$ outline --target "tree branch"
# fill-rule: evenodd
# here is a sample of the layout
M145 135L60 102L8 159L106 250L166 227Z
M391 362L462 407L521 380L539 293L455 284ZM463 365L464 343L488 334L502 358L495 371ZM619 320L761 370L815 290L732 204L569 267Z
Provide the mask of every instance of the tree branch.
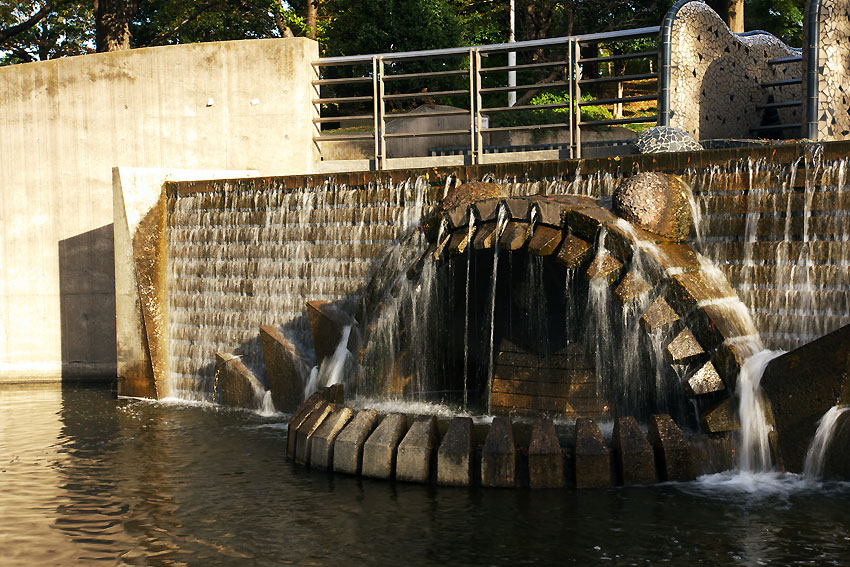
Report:
M16 35L33 27L50 13L54 8L53 3L48 3L35 14L25 21L0 31L0 45L1 45Z
M150 43L151 46L160 45L172 37L186 25L200 17L205 12L219 3L217 0L213 0L200 6L190 15L174 26L170 29L164 31L153 38Z

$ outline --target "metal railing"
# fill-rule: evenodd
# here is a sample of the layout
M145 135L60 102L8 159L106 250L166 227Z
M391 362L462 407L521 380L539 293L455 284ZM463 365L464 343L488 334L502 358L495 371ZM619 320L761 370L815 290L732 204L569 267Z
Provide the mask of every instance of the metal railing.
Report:
M656 108L626 117L631 105L657 100L657 41L650 40L643 45L633 40L658 37L659 26L614 32L460 48L322 58L313 63L317 78L313 81L315 113L313 141L324 159L333 159L329 144L360 144L360 158L367 154L370 170L406 166L405 156L420 160L430 152L396 148L401 141L418 139L440 150L437 161L449 163L487 163L487 156L535 152L534 144L510 142L514 132L531 132L532 139L545 130L556 130L569 139L561 141L560 157L581 158L581 128L636 124L658 121ZM626 93L624 85L641 86L639 93ZM514 159L538 157L514 155ZM516 145L518 152L505 152Z

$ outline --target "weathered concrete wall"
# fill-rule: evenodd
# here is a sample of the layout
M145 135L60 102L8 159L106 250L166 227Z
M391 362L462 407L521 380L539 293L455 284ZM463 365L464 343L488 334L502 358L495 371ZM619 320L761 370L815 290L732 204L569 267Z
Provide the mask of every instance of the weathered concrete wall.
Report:
M767 61L801 55L800 51L789 47L771 35L764 33L749 36L733 34L719 16L703 2L693 1L682 5L672 23L670 43L669 125L683 129L699 140L722 138L746 138L759 137L750 130L766 123L799 123L801 119L801 107L756 111L756 105L772 102L784 102L801 99L801 85L765 88L762 84L801 76L802 71L800 62L769 65ZM792 134L796 138L800 132L795 130Z
M115 284L113 258L112 167L117 165L207 169L251 169L280 174L309 173L315 160L312 140L312 61L318 56L317 43L302 38L211 43L143 49L85 56L0 68L0 316L0 380L54 380L62 376L115 377L116 365Z

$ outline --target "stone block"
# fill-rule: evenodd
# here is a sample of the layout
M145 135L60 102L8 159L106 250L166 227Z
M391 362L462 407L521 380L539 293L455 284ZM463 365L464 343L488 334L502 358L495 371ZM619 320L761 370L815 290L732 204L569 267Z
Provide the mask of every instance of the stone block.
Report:
M670 278L672 305L679 313L688 313L700 305L704 305L714 300L736 297L735 292L724 278L708 274L703 270L692 272L688 272L675 274Z
M714 349L727 339L755 335L757 331L749 315L749 311L745 305L736 299L729 299L719 303L706 305L698 308L692 312L689 318L689 326L704 348L708 350Z
M822 478L829 480L847 481L850 480L850 412L844 412L837 418L829 444L826 450L821 473Z
M707 361L701 366L686 380L682 383L686 392L692 397L715 393L724 390L725 386L720 376L711 361Z
M528 222L515 221L513 220L508 223L499 239L499 245L502 250L515 251L521 249L525 244L531 233L531 226Z
M529 221L531 201L527 198L515 197L513 198L505 199L504 203L505 203L509 217L512 219L520 221Z
M621 303L626 304L636 300L653 290L651 285L637 273L631 269L622 279L614 291L614 295Z
M624 485L652 484L657 481L655 465L654 451L634 417L619 417L615 422L612 443L616 460L619 482Z
M363 447L363 454L361 475L369 477L384 479L392 478L395 470L398 445L407 431L406 417L402 414L389 414L381 422L366 441Z
M733 469L735 465L735 442L733 434L714 434L712 435L699 435L690 439L695 466L696 475L714 474Z
M322 406L325 402L321 392L315 392L301 405L289 421L287 428L288 435L287 444L287 455L293 459L295 455L296 439L296 431L311 414Z
M678 315L663 297L659 296L653 302L640 319L640 325L646 332L650 333L658 329L663 329L674 323L680 319Z
M317 363L320 364L325 358L333 355L341 340L344 327L353 323L352 319L338 308L326 301L307 301L307 315L316 355Z
M594 205L585 208L568 210L566 217L567 223L572 233L585 240L591 241L595 241L600 229L607 223L616 223L618 217L609 211L598 206Z
M465 417L455 417L451 422L438 450L437 465L437 482L442 485L469 486L472 481L472 419Z
M685 435L669 415L665 414L651 416L648 425L648 439L655 453L656 467L661 481L690 481L696 478L695 467L690 443Z
M731 398L727 398L714 403L703 411L700 417L700 425L703 431L707 433L716 433L732 431L738 431L740 428L740 424L736 406Z
M575 447L574 454L576 488L605 487L611 485L611 468L610 453L599 428L594 420L587 418L578 418L575 425Z
M271 326L260 326L260 335L269 385L275 409L282 412L293 413L303 401L306 379L309 374L309 368L306 362L293 344L287 340L277 327Z
M559 202L541 199L537 199L534 204L537 211L537 218L539 223L560 229L563 225L564 219L566 212L564 205Z
M336 409L335 404L325 403L310 414L307 418L295 431L296 440L295 451L295 462L301 464L306 465L310 465L312 439L315 432L322 424L327 416Z
M447 248L449 255L457 255L466 252L473 239L477 229L477 227L473 226L471 232L468 227L456 230L452 235Z
M690 330L686 328L679 332L673 340L669 343L665 349L666 356L669 361L676 364L686 364L696 359L705 355L705 351L694 336Z
M450 243L452 234L447 232L439 237L433 248L431 256L434 261L438 261L442 259L444 255L447 251Z
M614 283L618 279L623 268L623 264L613 256L606 253L596 255L588 267L585 273L585 277L588 281L598 279L604 279L609 285Z
M535 230L531 238L528 243L528 249L530 253L540 256L547 256L553 254L561 243L563 236L561 230L546 226L538 226Z
M448 210L446 214L450 228L455 229L468 226L470 214L469 211L470 207L469 204L460 204Z
M341 405L345 403L344 384L338 383L326 387L321 390L324 400L330 403Z
M489 221L479 225L473 240L473 247L475 250L490 249L494 246L499 235L497 233L498 226L496 221Z
M480 203L482 200L499 202L498 198L507 196L507 186L503 184L475 181L471 181L453 187L449 189L444 199L441 201L440 206L443 210L449 210L459 205L468 205L474 203Z
M438 440L437 421L435 416L420 416L414 422L398 446L396 468L396 479L402 481L426 483L430 481L431 476L434 453Z
M556 261L570 269L578 269L592 258L593 254L593 249L589 243L569 233L564 239L556 255Z
M335 441L332 461L334 471L357 475L361 473L362 467L363 447L366 441L373 431L379 420L378 411L370 410L360 410L337 436Z
M262 406L262 400L266 390L263 385L245 365L242 361L240 356L216 353L216 362L214 399L218 403L230 407L258 409Z
M498 214L498 210L501 200L497 198L476 201L473 205L474 212L479 222L492 221L496 220Z
M315 432L312 437L310 456L310 466L317 469L324 470L332 468L334 449L334 443L338 435L349 422L354 414L354 410L349 407L337 407L331 414L326 417L321 425Z
M531 488L558 488L564 486L564 457L555 429L553 421L549 419L537 419L531 434L531 439L528 450L529 483Z
M491 487L513 487L516 482L516 461L517 455L514 440L512 423L510 417L495 417L491 424L482 450L481 473L481 480L482 486Z
M806 450L817 429L817 423L827 410L836 405L844 387L850 361L850 326L846 326L827 335L789 352L771 361L766 368L761 381L761 388L772 410L778 441L778 449L787 471L792 472L801 472Z

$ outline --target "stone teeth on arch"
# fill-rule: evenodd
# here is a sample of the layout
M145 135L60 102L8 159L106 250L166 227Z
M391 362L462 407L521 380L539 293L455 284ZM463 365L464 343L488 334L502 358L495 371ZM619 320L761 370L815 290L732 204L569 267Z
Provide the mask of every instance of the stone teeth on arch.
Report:
M588 242L572 234L567 234L563 239L560 247L555 257L556 261L561 264L570 269L577 269L589 261L593 253L593 249Z
M681 319L676 312L663 297L658 296L640 318L640 325L646 332L651 333L658 329L663 329L675 323Z
M677 364L686 364L696 359L705 355L705 351L699 342L689 328L685 328L677 334L675 338L666 346L665 353L669 362Z
M609 253L597 254L585 272L585 276L588 281L599 279L604 279L610 286L618 280L624 266L619 260Z

